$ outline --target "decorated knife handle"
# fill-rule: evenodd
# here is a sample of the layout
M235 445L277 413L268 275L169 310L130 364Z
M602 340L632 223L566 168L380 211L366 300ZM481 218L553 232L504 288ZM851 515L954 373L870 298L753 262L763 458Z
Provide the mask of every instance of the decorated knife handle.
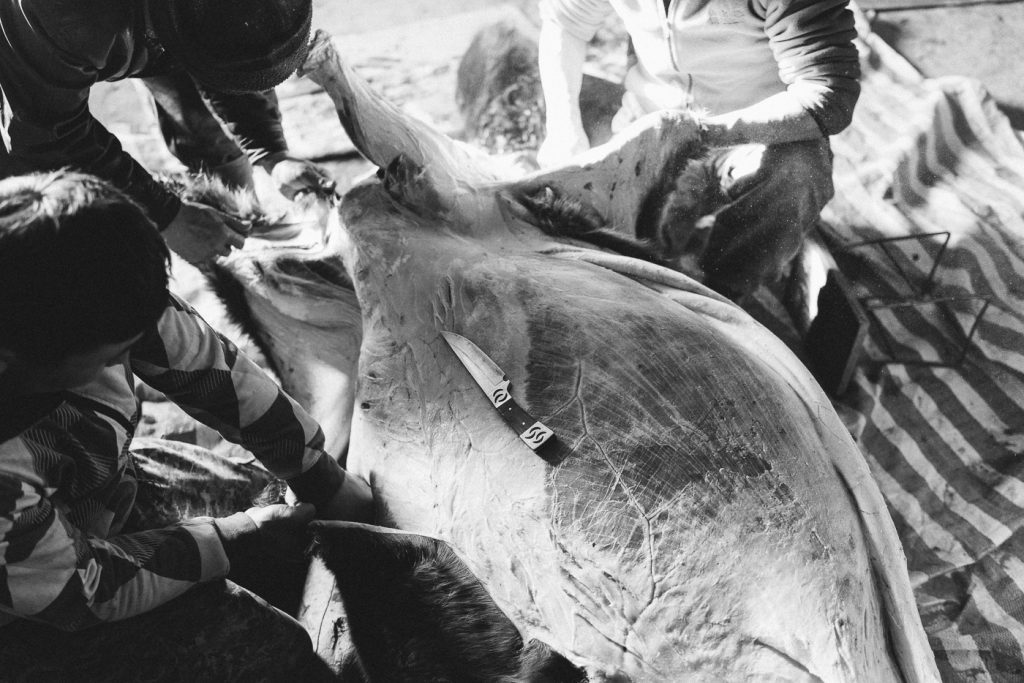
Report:
M512 400L509 388L510 384L509 379L495 386L491 390L489 394L489 398L495 408L500 408L506 403Z
M553 432L541 422L533 418L510 397L500 405L496 406L498 411L506 422L516 431L522 441L533 450L537 449L553 436Z

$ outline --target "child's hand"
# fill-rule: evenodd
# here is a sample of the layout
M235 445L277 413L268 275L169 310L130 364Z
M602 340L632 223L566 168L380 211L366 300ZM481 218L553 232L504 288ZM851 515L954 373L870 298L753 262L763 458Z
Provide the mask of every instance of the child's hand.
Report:
M260 530L262 539L267 552L284 558L301 557L308 543L306 528L309 522L313 520L316 512L315 507L307 503L300 503L296 505L278 504L249 508L246 512Z

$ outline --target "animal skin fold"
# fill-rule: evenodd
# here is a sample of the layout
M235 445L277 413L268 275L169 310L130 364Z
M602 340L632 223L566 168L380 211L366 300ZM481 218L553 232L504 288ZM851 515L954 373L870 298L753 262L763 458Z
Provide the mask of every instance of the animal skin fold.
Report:
M333 99L344 127L363 154L383 168L382 178L356 186L343 198L330 246L240 252L224 264L225 272L241 284L251 330L263 339L283 380L348 448L347 467L372 481L382 523L445 542L527 640L543 642L598 681L719 681L723 680L938 681L935 665L918 617L899 540L866 463L821 389L785 346L740 309L677 271L595 248L582 238L552 235L533 224L526 194L543 185L610 223L635 220L646 192L700 149L693 121L671 114L646 119L571 166L532 177L513 177L483 154L444 136L385 102L342 62L327 34L319 33L303 71ZM510 376L515 400L556 432L564 460L555 468L531 452L501 420L439 335L447 329L473 340ZM316 275L343 271L345 278ZM361 626L349 615L353 635Z

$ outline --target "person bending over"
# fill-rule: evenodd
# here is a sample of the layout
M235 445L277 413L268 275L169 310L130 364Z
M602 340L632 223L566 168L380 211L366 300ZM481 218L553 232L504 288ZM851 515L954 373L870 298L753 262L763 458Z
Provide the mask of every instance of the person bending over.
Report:
M192 172L205 171L237 186L252 186L252 165L265 169L278 188L289 198L299 191L332 192L333 182L322 168L289 153L273 88L295 71L306 55L312 16L311 0L23 0L0 0L0 176L70 167L102 177L128 193L146 208L172 249L188 261L198 265L243 244L247 226L211 208L179 199L161 186L89 112L89 92L93 83L139 77L152 93L162 133L170 149Z
M167 289L169 251L142 207L105 181L79 173L60 171L0 179L0 462L0 663L0 671L18 671L18 657L40 646L47 652L35 665L68 660L88 651L88 662L140 662L168 662L168 623L203 629L199 641L226 658L239 649L264 657L298 641L300 656L312 656L308 636L292 621L219 579L261 570L247 565L285 552L302 557L306 525L313 517L367 521L373 504L367 482L346 472L326 451L321 427L262 370ZM135 377L163 393L192 416L253 453L263 466L236 463L189 444L132 439L141 414L134 390ZM243 509L272 474L285 481L299 502ZM84 632L90 644L116 633L104 647L60 642L59 631ZM291 633L275 645L255 637L260 629L277 633ZM102 680L118 680L108 671L94 674Z

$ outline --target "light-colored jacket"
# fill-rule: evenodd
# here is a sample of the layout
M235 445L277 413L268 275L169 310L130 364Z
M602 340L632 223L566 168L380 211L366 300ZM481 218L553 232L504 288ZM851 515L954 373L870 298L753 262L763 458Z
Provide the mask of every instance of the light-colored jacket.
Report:
M555 22L568 33L588 42L612 10L617 13L626 26L635 52L625 79L627 93L623 105L636 108L635 115L671 108L697 108L713 116L744 108L788 89L828 136L848 126L859 92L859 64L853 16L846 0L670 0L666 9L665 0L540 0L542 20Z

